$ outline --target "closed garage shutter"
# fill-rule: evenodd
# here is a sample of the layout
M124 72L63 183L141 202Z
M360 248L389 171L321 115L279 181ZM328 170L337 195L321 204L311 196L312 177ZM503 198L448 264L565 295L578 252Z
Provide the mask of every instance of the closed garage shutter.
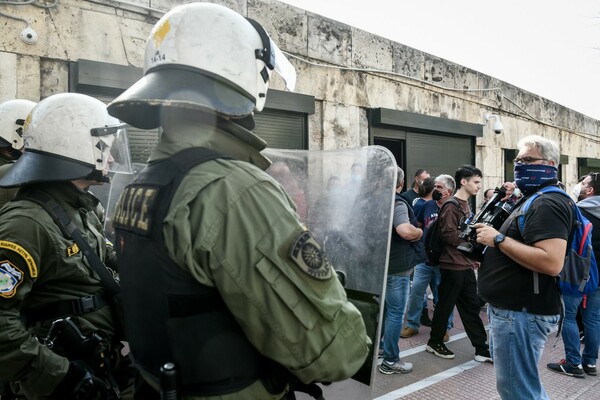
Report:
M305 113L295 113L295 112L266 109L261 112L254 115L256 123L256 127L254 133L267 142L268 147L286 149L308 149L306 130L307 117Z
M463 164L474 164L474 138L463 136L449 136L421 133L407 132L406 137L406 168L407 176L412 177L415 171L420 168L427 169L430 174L434 176L441 174L448 174L454 177L454 172Z

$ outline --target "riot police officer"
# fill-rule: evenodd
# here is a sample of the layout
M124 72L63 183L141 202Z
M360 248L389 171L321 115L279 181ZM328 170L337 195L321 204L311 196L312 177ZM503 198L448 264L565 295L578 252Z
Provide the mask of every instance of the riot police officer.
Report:
M114 217L127 334L135 362L151 385L158 388L160 366L169 361L177 366L181 392L186 399L281 399L291 382L336 381L351 377L365 361L370 345L360 313L348 300L318 241L297 218L293 204L280 185L264 172L271 162L260 153L267 144L249 130L254 127L253 112L263 109L272 72L277 71L291 88L295 81L295 70L260 25L223 6L207 3L192 3L175 8L157 22L146 45L144 77L109 105L109 114L139 128L161 128L161 139L141 176L122 193Z
M23 125L29 113L37 103L27 100L17 99L15 100L10 100L0 104L0 177L4 175L12 165L22 154L23 142L22 135ZM0 208L7 202L13 198L16 193L16 189L0 189Z
M0 187L21 187L16 197L3 208L0 219L0 382L10 382L12 392L30 399L52 398L57 399L81 399L108 398L107 392L112 393L112 398L118 397L118 391L108 374L119 357L112 357L117 348L115 315L110 295L118 292L118 286L104 263L115 268L115 262L103 236L103 226L96 213L98 200L87 192L87 188L107 181L106 175L111 166L121 168L128 163L128 153L117 149L125 139L120 122L108 114L103 103L89 96L69 93L54 95L42 100L30 113L25 123L23 135L27 150L0 180Z

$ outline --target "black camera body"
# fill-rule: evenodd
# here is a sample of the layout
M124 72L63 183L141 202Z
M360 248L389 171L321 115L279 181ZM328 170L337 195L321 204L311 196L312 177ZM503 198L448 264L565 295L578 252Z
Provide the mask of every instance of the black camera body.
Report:
M463 252L468 257L476 261L482 261L486 246L476 242L476 230L473 226L478 223L483 223L491 226L498 230L510 215L514 207L516 200L512 196L506 200L501 201L506 195L506 191L503 187L495 188L493 197L489 200L473 218L465 218L459 225L459 236L461 242L457 248Z

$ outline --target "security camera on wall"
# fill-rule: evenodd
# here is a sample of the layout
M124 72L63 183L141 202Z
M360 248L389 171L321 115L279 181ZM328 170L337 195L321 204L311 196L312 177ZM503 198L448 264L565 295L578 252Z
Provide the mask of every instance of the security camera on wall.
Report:
M501 134L503 131L503 125L498 115L494 114L486 114L484 117L487 123L492 117L494 120L493 127L492 125L492 130L497 134Z

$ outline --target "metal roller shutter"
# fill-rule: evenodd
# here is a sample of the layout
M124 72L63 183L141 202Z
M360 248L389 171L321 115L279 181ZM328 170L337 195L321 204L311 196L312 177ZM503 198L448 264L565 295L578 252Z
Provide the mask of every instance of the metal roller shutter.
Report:
M422 168L427 169L430 174L434 176L441 174L448 174L454 177L454 172L463 164L474 164L474 138L462 136L449 136L421 133L407 132L406 137L406 173L410 181L414 173L417 169Z
M268 146L272 148L291 149L308 149L306 129L307 119L305 114L286 111L266 109L261 112L254 115L256 123L256 127L254 131L257 135L267 142Z

